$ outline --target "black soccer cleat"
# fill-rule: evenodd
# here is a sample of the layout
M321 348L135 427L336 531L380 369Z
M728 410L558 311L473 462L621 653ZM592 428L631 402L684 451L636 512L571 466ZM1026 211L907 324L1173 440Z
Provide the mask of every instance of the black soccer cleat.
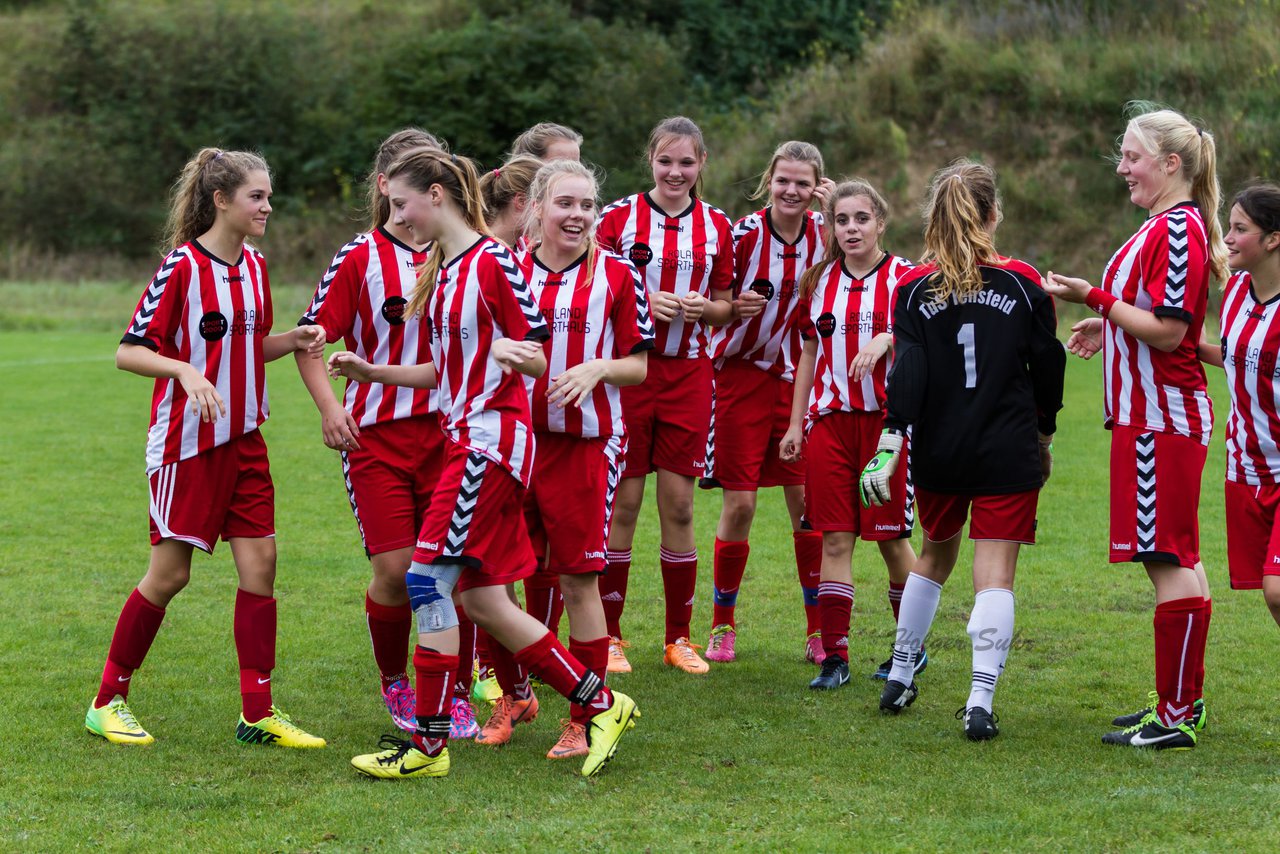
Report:
M983 708L975 706L976 707L962 708L958 709L955 714L956 719L963 720L965 735L970 741L984 741L993 739L999 734L998 717Z
M1154 691L1149 693L1150 706L1133 713L1119 716L1113 719L1112 725L1120 728L1126 729L1141 723L1154 711L1154 707L1158 702L1158 695ZM1208 717L1203 699L1194 702L1192 713L1192 725L1197 734L1206 728Z
M833 690L841 687L849 681L850 675L848 662L836 655L830 655L822 662L820 674L809 683L810 690Z
M892 656L879 664L875 672L871 673L871 678L883 681L887 681L893 665L893 660ZM921 649L917 652L914 665L914 675L919 675L924 672L928 665L928 657L925 648L921 646Z
M1169 749L1184 750L1194 748L1198 739L1190 721L1167 727L1160 723L1154 714L1150 714L1143 722L1125 729L1105 734L1102 738L1104 744L1161 750Z
M919 690L914 681L909 686L897 681L888 680L882 692L879 703L881 711L892 714L896 714L912 704L919 694Z

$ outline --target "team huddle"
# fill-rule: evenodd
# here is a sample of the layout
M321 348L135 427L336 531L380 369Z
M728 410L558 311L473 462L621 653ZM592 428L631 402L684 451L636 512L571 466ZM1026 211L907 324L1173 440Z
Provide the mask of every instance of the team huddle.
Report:
M998 736L994 693L1014 638L1014 578L1020 546L1034 544L1038 494L1049 478L1067 354L1103 357L1106 426L1111 432L1110 562L1142 564L1155 587L1155 688L1145 709L1116 717L1104 743L1158 749L1191 749L1205 724L1204 661L1212 604L1198 543L1198 493L1213 421L1203 364L1225 368L1231 396L1226 493L1231 587L1260 590L1280 624L1280 399L1274 382L1280 338L1280 186L1256 183L1236 195L1222 236L1214 136L1171 109L1135 114L1117 150L1117 172L1148 219L1107 264L1099 287L997 254L995 237L1003 215L993 169L962 159L933 175L924 209L924 254L916 263L881 248L890 208L871 182L830 180L818 148L798 140L779 144L753 196L762 207L735 223L700 196L707 149L696 123L679 116L658 123L647 144L654 186L600 209L596 172L578 160L582 136L562 125L540 124L518 137L505 163L485 173L428 132L407 127L382 142L369 175L369 229L338 250L296 327L276 335L265 259L249 242L264 235L272 191L268 165L255 153L202 149L176 183L165 240L171 249L142 296L117 353L118 368L155 379L147 447L152 552L147 570L121 611L85 728L115 744L152 743L126 701L171 600L189 581L192 551L228 541L239 577L233 622L243 705L234 737L242 743L304 748L325 746L272 702L276 639L274 492L261 425L269 413L263 365L291 353L321 416L322 441L336 452L371 575L364 606L383 703L405 737L383 736L377 751L351 759L360 774L385 779L446 776L451 738L498 746L539 713L538 684L565 696L570 709L548 759L580 758L582 776L598 774L641 715L636 701L612 685L632 668L622 624L634 536L649 474L655 473L664 610L663 665L694 675L736 660L738 604L759 488L781 485L790 520L805 624L795 643L818 669L808 687L833 691L848 683L855 541L875 541L886 566L896 639L879 669L881 711L898 715L919 697L928 635L967 523L973 544L972 689L957 717L975 742ZM699 565L692 518L696 486L722 493L714 550L712 624L699 632L691 625ZM1087 305L1099 315L1075 324L1065 347L1058 341L1054 298ZM1221 345L1203 333L1211 279L1224 284ZM917 519L924 532L919 556L910 545ZM329 378L347 380L337 400ZM346 345L324 361L325 344Z

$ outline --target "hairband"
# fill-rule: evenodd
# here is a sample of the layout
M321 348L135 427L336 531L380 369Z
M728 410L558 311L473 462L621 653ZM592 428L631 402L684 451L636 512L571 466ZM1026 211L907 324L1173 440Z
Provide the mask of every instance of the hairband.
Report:
M216 161L222 157L224 153L222 150L217 151L212 159Z
M492 173L495 177L499 177L500 175L500 170L499 168L495 168Z

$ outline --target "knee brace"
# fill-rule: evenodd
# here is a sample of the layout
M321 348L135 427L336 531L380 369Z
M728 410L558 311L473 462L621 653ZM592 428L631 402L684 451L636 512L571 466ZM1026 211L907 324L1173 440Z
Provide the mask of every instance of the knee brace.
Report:
M454 564L430 565L413 562L405 577L411 607L417 618L418 633L438 632L457 627L460 623L452 599L453 590L461 572L461 566Z

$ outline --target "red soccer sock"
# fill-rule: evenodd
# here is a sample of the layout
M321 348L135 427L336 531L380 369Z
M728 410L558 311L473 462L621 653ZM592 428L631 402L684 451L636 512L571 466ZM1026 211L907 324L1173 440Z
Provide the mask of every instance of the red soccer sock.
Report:
M822 551L822 536L820 532L808 530L793 531L793 542L799 581L802 591L806 616L806 636L819 631L821 624L818 600Z
M516 660L529 669L538 673L545 683L564 696L573 704L585 707L588 718L609 708L613 702L612 693L597 674L589 670L560 643L551 633L547 632L541 639L526 647L515 654Z
M532 695L532 689L529 682L529 669L517 657L494 638L489 635L489 651L495 676L504 694L518 700L528 700Z
M670 644L681 638L689 638L696 585L698 560L696 549L690 552L675 552L660 546L660 560L665 602L665 643Z
M1205 630L1205 599L1198 596L1161 603L1156 606L1154 618L1156 688L1159 698L1156 710L1159 720L1167 727L1191 718L1193 702L1198 698L1195 692L1196 673L1203 667Z
M164 618L165 610L150 602L135 588L127 599L117 620L94 705L99 708L106 705L117 695L127 698L133 672L140 668Z
M457 698L470 701L470 693L472 688L477 644L477 628L467 615L461 604L454 604L459 622L459 660L454 687L454 694Z
M394 682L407 679L408 643L411 632L412 612L408 602L398 605L385 605L375 602L366 592L365 609L375 662L380 674L382 689L384 693Z
M749 542L743 541L722 541L717 537L714 545L713 568L713 578L714 582L712 627L726 624L736 627L735 614L737 596L744 576L750 550Z
M233 632L239 663L243 718L250 723L255 723L270 715L272 702L271 685L271 673L276 665L277 605L275 598L251 593L242 589L237 589L233 622Z
M459 664L458 656L442 654L432 649L418 645L415 649L413 661L415 670L415 711L418 727L412 738L415 747L429 756L437 756L447 744L449 728L452 687Z
M837 656L848 662L848 639L854 596L854 589L852 585L839 582L821 582L819 586L819 603L821 614L821 631L823 648L828 656Z
M1197 642L1200 649L1207 651L1207 640L1213 609L1213 603L1211 598L1205 598L1204 602L1203 621L1197 621L1196 625L1200 632ZM1205 679L1205 655L1201 654L1199 662L1199 666L1194 675L1193 696L1197 699L1202 699Z
M893 616L895 624L896 625L898 619L903 590L905 589L905 584L897 584L889 581L887 596Z
M605 614L607 631L610 636L621 638L620 621L625 605L631 559L631 549L623 551L606 551L607 566L606 571L599 581L599 589Z
M564 606L557 575L545 575L541 570L533 576L524 581L525 591L526 611L545 625L552 633L557 633Z
M602 681L606 680L610 637L606 636L589 641L582 641L570 636L568 650L585 668L596 675ZM570 705L571 718L574 722L586 725L591 718L585 707L575 704Z
M493 666L490 651L491 636L477 624L475 630L476 634L475 649L476 660L482 676L486 674L491 674Z

